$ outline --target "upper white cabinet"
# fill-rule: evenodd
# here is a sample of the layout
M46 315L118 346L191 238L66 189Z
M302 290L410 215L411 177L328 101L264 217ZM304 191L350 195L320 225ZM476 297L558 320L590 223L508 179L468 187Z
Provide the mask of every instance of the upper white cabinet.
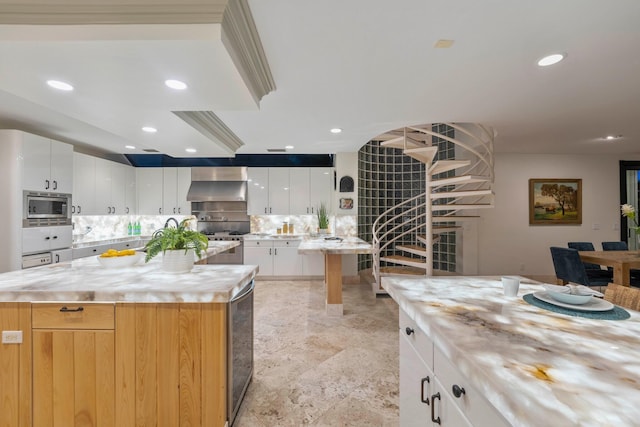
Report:
M95 170L96 158L91 156L79 153L73 153L74 165L74 174L72 200L72 214L77 215L92 215L96 214Z
M316 214L319 206L323 203L330 210L332 170L331 168L290 168L290 214L295 215Z
M74 177L72 213L78 215L122 215L135 213L135 169L127 165L79 153L74 153Z
M191 209L190 202L187 201L187 195L191 182L191 169L183 167L179 168L173 167L163 168L163 193L162 214L169 215L175 214L178 215L187 215L191 213Z
M162 210L163 204L163 172L162 168L136 168L137 197L138 201L138 214L143 215L158 215L163 214Z
M53 192L62 193L72 193L73 187L73 149L72 145L31 134L23 133L22 155L24 160L23 185L24 190Z
M315 214L318 206L323 203L330 208L331 194L331 168L248 168L249 183L248 190L248 214L253 215L294 215Z
M290 192L289 185L289 168L248 168L248 193L247 208L249 215L263 215L268 214L281 215L285 215L289 214L289 196Z
M189 215L191 212L190 202L186 200L187 193L191 182L191 168L170 168L136 168L136 174L138 201L138 214L145 215Z

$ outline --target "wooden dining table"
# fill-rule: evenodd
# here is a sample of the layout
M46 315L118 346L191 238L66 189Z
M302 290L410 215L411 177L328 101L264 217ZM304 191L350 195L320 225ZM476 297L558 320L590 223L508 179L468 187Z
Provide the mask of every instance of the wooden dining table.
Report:
M626 286L630 286L630 270L633 268L640 268L640 251L579 251L580 258L584 262L596 264L613 268L613 283Z

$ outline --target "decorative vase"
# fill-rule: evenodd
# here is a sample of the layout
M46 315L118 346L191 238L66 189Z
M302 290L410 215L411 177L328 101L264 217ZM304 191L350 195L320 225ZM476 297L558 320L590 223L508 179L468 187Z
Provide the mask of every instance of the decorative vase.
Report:
M193 249L186 250L186 254L184 248L179 250L168 250L163 253L162 268L164 271L174 273L183 273L190 272L193 267L195 259L195 253Z

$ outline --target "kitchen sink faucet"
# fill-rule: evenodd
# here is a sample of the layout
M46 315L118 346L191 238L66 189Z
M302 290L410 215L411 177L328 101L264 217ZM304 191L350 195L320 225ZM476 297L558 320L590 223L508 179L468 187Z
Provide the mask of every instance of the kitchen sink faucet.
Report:
M173 221L175 223L175 227L177 228L179 227L179 223L175 218L171 217L170 218L169 217L165 223L164 228L168 228L169 227L169 223Z

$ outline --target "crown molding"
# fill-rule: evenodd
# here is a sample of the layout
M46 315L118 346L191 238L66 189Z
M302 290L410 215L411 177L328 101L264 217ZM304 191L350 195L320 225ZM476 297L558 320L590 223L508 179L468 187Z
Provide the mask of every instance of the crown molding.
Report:
M231 129L226 126L222 120L211 111L173 111L173 113L198 131L203 135L216 144L218 147L229 155L234 155L237 150L245 144L242 141Z
M222 41L250 92L257 104L267 94L276 89L275 83L259 36L247 0L229 0L222 21Z
M0 0L0 24L29 25L79 25L102 24L179 24L202 23L221 23L228 0L193 1L185 4L178 2L171 4L160 4L152 0L132 2L121 4L112 0L99 3L87 4L71 4L67 1L61 0L41 2L11 2Z

